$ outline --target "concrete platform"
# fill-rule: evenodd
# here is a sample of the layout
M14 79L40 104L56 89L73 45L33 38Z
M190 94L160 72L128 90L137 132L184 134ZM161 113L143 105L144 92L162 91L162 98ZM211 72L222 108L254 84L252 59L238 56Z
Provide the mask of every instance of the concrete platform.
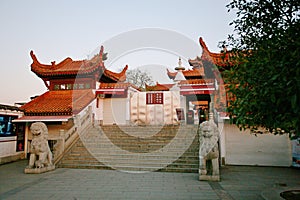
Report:
M280 199L279 192L291 189L300 189L300 169L291 168L269 167L229 166L222 167L221 172L221 182L216 182L198 181L198 173L182 173L160 172L136 173L128 173L110 170L76 169L59 168L54 171L41 174L24 174L24 169L29 161L25 160L6 164L0 166L0 199L85 199L173 199L212 199L239 200Z

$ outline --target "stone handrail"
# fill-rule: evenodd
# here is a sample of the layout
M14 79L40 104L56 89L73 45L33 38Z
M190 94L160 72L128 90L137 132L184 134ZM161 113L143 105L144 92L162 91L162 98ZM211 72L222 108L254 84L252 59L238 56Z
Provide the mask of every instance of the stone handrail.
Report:
M92 124L93 119L92 118L92 108L90 107L87 108L89 109L84 110L85 114L84 112L83 116L78 115L79 120L78 121L78 125L79 125L78 127L80 131L80 133L85 130L88 126Z
M74 121L74 125L66 132L63 130L60 131L59 138L56 139L56 143L54 146L54 162L55 164L59 162L59 160L63 157L64 153L65 152L71 147L74 142L76 142L80 135L82 135L89 127L93 125L93 119L92 110L91 106L89 106L80 113L73 117Z

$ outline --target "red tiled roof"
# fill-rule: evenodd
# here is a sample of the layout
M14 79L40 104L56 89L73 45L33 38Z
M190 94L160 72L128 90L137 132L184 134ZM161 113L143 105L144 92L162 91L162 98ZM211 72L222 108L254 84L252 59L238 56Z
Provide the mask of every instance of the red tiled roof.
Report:
M204 60L212 62L216 65L220 67L227 67L234 64L232 60L230 59L233 57L233 53L231 51L227 51L222 53L213 53L209 51L205 43L202 38L201 36L199 39L199 42L203 50L202 57L201 55L201 60Z
M186 70L182 71L183 75L187 78L192 77L200 77L198 78L204 77L204 68L202 67L200 68L194 68L191 70ZM167 72L170 79L174 79L176 75L179 72L170 72L167 68Z
M113 72L109 70L105 69L103 74L107 77L108 77L114 81L120 82L124 82L126 79L126 72L128 68L128 65L126 65L120 73Z
M152 86L145 84L145 87L146 91L170 91L168 90L174 86L174 84L159 84L157 81L156 85Z
M38 97L34 99L28 103L19 108L24 111L25 115L70 115L79 113L83 109L92 101L95 97L91 89L87 90L65 90L49 91Z
M201 58L197 56L195 59L189 59L188 61L191 66L193 66L193 68L196 68L203 67L203 64Z
M65 59L61 62L57 64L54 62L51 63L51 65L41 64L37 59L33 51L30 52L33 62L31 65L31 69L35 74L41 78L46 78L56 76L72 76L76 77L77 75L94 74L98 76L103 82L116 82L120 81L122 82L126 80L126 71L128 68L128 66L125 67L122 72L118 73L113 72L105 68L104 63L102 59L104 50L102 46L99 54L95 55L92 59L88 60L84 60L74 61L69 57Z
M33 62L31 65L31 70L35 73L40 77L56 76L57 75L61 76L62 75L68 75L87 74L92 73L98 70L103 70L103 66L99 64L99 60L97 63L95 57L91 60L86 60L74 61L70 58L69 57L65 59L61 62L57 64L54 63L56 62L52 62L51 65L41 64L37 59L32 50L30 54L33 60Z

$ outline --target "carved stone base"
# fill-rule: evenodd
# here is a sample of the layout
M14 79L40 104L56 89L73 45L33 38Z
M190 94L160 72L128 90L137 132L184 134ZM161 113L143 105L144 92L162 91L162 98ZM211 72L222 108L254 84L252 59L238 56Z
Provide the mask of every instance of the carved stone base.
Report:
M55 169L55 165L50 165L52 166L49 166L41 168L25 168L24 173L27 174L38 174L54 170Z
M199 175L199 180L202 181L220 181L220 176L218 175Z

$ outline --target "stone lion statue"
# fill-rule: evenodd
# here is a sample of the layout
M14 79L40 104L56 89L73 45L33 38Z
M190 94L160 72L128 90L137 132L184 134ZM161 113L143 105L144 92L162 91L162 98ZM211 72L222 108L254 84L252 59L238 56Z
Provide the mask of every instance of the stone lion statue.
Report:
M29 164L26 168L42 168L46 167L51 166L53 165L52 160L52 153L48 144L48 131L47 127L44 123L40 122L36 122L31 125L30 130L32 134L32 139L29 152L30 152L30 155Z
M199 168L200 180L215 180L219 180L219 152L218 143L219 135L219 131L217 126L213 120L213 116L211 113L209 121L205 121L200 124L199 131L199 140L200 144L199 153ZM211 179L205 179L206 176L216 177ZM207 163L209 163L209 166L207 166ZM204 179L201 179L201 177L204 177Z

